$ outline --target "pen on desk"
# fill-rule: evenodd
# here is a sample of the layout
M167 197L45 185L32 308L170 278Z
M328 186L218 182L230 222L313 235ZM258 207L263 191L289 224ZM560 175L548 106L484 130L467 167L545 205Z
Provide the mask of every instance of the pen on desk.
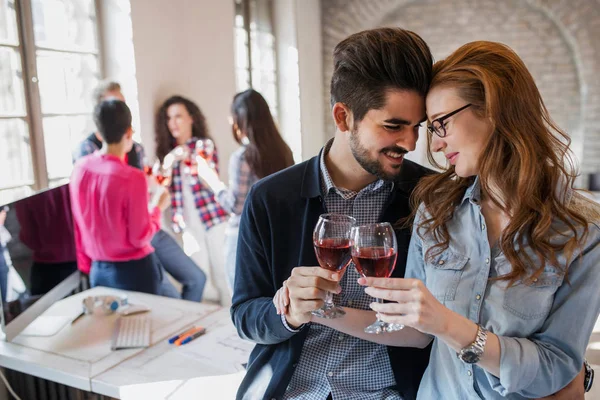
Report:
M171 337L168 341L169 344L173 344L175 342L179 339L186 335L191 333L197 329L196 327L192 327L175 336Z
M192 334L187 336L186 338L181 341L180 345L183 345L190 342L200 336L204 334L206 330L204 329L206 328L199 328L196 332Z
M200 327L196 327L191 331L187 332L183 335L182 335L173 343L177 346L180 346L185 339L198 332L204 330L204 328Z

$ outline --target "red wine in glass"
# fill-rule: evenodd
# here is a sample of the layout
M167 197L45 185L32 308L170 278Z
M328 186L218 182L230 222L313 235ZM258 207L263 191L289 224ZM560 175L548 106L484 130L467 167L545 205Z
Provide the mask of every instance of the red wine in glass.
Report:
M387 223L378 223L358 226L353 228L351 236L352 246L352 257L357 271L361 276L366 277L388 278L392 273L395 267L397 255L397 242L395 234L391 224ZM373 333L377 334L385 332L390 332L403 329L403 325L387 323L379 319L379 314L376 321L364 329L365 333ZM382 299L377 298L378 303L383 303Z
M315 241L314 246L316 255L320 265L323 268L335 272L341 271L343 273L350 262L352 258L351 255L351 243L349 239L342 238L344 239L332 238L334 239L323 239Z
M169 182L169 180L167 176L160 174L156 176L156 178L158 183L164 186L167 186Z
M351 260L351 244L350 237L352 229L356 223L355 219L347 215L332 213L321 215L313 232L313 241L315 252L321 268L331 271L338 272L340 275L344 273ZM316 310L312 311L312 314L319 317L331 319L340 317L346 314L344 311L333 303L333 293L327 292L323 306Z
M153 175L153 171L151 166L147 165L144 165L144 172L147 176L151 176Z
M363 248L359 248L352 256L356 269L360 275L369 277L386 278L390 276L394 270L397 256L393 248L375 247L365 247Z

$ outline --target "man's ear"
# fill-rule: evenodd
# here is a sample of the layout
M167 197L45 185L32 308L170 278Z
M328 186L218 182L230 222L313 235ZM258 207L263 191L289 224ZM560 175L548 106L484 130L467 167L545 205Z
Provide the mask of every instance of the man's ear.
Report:
M338 102L333 105L332 111L332 115L335 123L337 127L341 132L345 132L349 131L353 121L353 117L352 113L345 104L341 103L342 102Z
M126 134L127 139L132 139L133 134L134 132L131 126L127 131Z

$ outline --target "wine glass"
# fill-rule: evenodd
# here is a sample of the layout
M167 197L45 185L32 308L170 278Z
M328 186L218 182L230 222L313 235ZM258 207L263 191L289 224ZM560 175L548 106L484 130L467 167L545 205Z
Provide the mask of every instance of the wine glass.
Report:
M196 142L195 149L196 155L204 159L208 163L210 167L214 169L214 163L212 159L213 154L215 150L214 142L210 139L201 139Z
M343 275L351 260L351 248L350 236L352 228L356 225L356 220L352 217L341 214L329 213L320 216L313 233L313 242L315 251L320 267ZM319 317L331 319L343 316L345 313L342 308L336 306L333 302L333 293L327 292L324 305L319 309L312 312L312 314Z
M397 256L397 240L392 226L387 223L380 223L363 225L353 228L351 236L352 242L351 254L356 270L361 276L366 277L388 278L392 273L395 267ZM374 333L376 334L401 330L404 326L400 324L392 324L381 321L378 316L377 321L364 329L365 333ZM383 300L378 298L377 303L383 303Z

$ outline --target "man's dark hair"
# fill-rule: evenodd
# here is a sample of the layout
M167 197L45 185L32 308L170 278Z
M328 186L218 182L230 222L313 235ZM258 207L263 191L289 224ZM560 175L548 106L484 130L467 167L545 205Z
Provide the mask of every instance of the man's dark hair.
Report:
M95 107L94 114L94 122L104 141L108 144L114 144L119 143L127 131L131 128L132 118L130 110L124 102L116 99L112 99L103 101Z
M367 112L372 109L381 109L385 104L387 90L413 90L422 95L426 96L432 76L433 57L428 46L420 36L413 32L398 28L379 28L353 34L339 43L335 48L333 53L334 67L330 90L332 107L337 101L344 104L352 111L355 121L361 121Z

